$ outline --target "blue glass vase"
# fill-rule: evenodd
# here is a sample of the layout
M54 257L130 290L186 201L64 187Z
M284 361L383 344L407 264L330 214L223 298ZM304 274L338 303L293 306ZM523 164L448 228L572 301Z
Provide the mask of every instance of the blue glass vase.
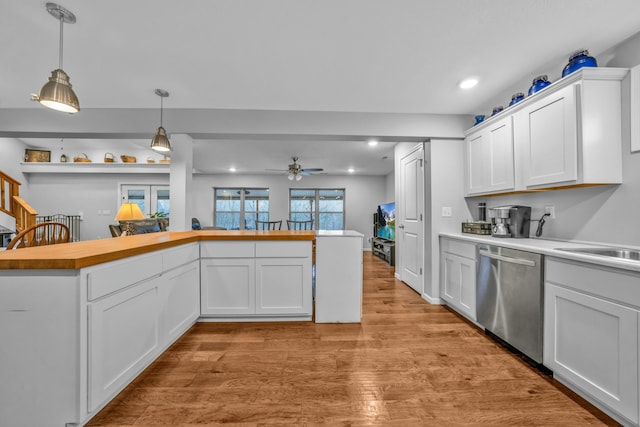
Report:
M485 117L485 115L476 115L475 118L475 124L473 125L476 125L484 121Z
M490 116L493 116L499 113L503 110L503 106L497 106L493 108L492 115Z
M589 55L589 51L585 49L586 50L580 50L575 52L569 57L569 61L562 71L562 78L581 68L586 67L597 67L597 62L595 58Z
M552 83L548 81L548 79L547 75L542 75L535 77L533 80L532 85L529 89L528 94L530 96L535 93L543 89L551 84Z
M523 100L524 98L524 93L518 92L520 93L513 94L511 100L509 104L509 106L511 106Z

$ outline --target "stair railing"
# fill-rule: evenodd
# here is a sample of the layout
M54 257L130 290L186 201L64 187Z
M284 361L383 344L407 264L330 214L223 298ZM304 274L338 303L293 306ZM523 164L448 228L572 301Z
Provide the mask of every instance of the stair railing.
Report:
M16 231L19 232L32 225L36 225L36 218L37 212L23 199L19 195L19 187L22 184L0 170L0 211L16 218Z
M37 213L25 200L18 196L14 196L13 198L16 223L16 227L17 233L31 226L36 224L36 219Z

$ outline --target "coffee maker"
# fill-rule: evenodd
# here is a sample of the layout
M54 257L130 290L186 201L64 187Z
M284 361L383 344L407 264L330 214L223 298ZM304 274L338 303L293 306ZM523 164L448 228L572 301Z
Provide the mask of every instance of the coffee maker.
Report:
M510 205L512 206L502 206L489 208L489 215L492 225L492 237L529 238L531 208L527 206Z

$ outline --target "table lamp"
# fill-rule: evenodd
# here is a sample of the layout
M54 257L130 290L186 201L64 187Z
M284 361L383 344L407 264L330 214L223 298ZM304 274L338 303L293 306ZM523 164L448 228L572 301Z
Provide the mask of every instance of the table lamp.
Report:
M129 221L135 220L146 219L139 206L137 203L127 202L122 204L115 218L113 218L117 221L122 221L126 222L125 230L123 230L121 236L125 236L135 234L135 226Z

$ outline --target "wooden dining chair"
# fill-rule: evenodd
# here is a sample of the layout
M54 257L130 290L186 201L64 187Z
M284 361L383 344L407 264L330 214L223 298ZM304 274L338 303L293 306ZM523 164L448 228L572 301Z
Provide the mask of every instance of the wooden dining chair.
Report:
M69 228L64 224L56 222L43 222L27 228L15 236L7 246L7 250L64 243L70 242L70 235Z
M256 221L256 230L281 230L282 223L282 219L277 221Z
M297 221L287 220L287 226L289 230L312 230L313 228L313 222L312 220L304 221Z

